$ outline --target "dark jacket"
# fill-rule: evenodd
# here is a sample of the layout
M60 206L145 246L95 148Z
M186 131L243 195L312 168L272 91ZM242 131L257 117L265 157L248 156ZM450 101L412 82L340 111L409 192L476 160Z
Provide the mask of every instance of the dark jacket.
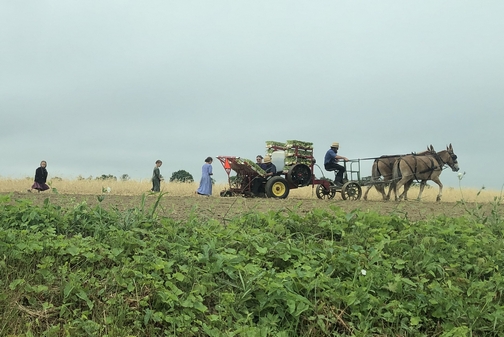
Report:
M265 167L263 168L266 173L273 173L274 176L277 172L276 166L274 164L270 163L265 163Z
M36 169L35 176L35 182L42 184L45 184L47 179L48 173L45 167L40 167Z

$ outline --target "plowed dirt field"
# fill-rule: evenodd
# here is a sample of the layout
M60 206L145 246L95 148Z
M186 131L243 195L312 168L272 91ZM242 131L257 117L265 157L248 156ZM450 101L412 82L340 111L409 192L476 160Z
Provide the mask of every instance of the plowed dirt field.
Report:
M464 204L451 202L405 201L400 202L390 201L344 201L337 197L331 200L307 199L297 198L277 199L248 198L238 197L219 197L187 196L181 197L164 195L161 199L157 210L159 215L172 217L177 220L183 220L188 218L192 215L205 219L213 218L223 222L250 212L289 211L304 214L314 209L329 209L333 207L342 208L346 213L356 210L364 212L374 212L384 215L394 214L415 221L442 216L454 217L467 216L476 209L483 214L489 214L496 211L502 216L504 212L504 204L496 206L490 203L480 204L468 203ZM12 199L30 199L36 204L42 204L47 197L51 203L67 207L72 207L77 204L84 202L91 206L97 205L99 201L97 195L17 193L12 195ZM106 195L101 203L103 208L115 208L122 210L140 207L142 203L142 196ZM145 209L151 208L157 200L157 195L146 195L145 200Z

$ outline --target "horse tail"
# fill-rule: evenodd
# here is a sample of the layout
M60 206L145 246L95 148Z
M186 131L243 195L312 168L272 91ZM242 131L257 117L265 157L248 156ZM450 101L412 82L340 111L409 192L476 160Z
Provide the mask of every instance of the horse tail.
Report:
M396 160L393 165L393 169L392 173L393 177L393 181L396 182L402 178L402 175L400 169L400 163L402 159L403 158L400 158Z
M378 180L380 178L381 174L378 167L379 159L376 159L373 164L372 167L372 180Z

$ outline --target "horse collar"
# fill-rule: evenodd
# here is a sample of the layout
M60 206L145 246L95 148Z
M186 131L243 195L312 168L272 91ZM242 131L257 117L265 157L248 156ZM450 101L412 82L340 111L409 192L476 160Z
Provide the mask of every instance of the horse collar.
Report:
M435 152L434 155L434 157L440 166L442 167L446 164L443 160L439 154L440 153Z

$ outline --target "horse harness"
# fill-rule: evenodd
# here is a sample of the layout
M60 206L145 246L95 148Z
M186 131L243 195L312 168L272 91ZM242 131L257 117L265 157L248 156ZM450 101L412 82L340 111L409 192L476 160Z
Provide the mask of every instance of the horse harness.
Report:
M427 180L431 180L432 175L434 171L441 170L443 169L445 164L446 164L439 155L438 153L433 153L429 156L412 154L412 156L414 159L414 169L412 166L408 161L405 161L409 168L413 174L414 178L416 181ZM417 157L420 156L429 158L431 164L429 168L420 172L417 172L418 164ZM427 179L419 179L416 174L423 174L428 172L430 172L430 173ZM436 160L437 164L438 165L435 164L434 159ZM400 161L404 158L399 158Z
M400 155L385 155L374 159L382 163L390 169L390 171L392 171L395 160L390 160L390 158L392 158L403 157ZM379 165L376 166L377 172L380 176L384 176L384 175L380 170Z

